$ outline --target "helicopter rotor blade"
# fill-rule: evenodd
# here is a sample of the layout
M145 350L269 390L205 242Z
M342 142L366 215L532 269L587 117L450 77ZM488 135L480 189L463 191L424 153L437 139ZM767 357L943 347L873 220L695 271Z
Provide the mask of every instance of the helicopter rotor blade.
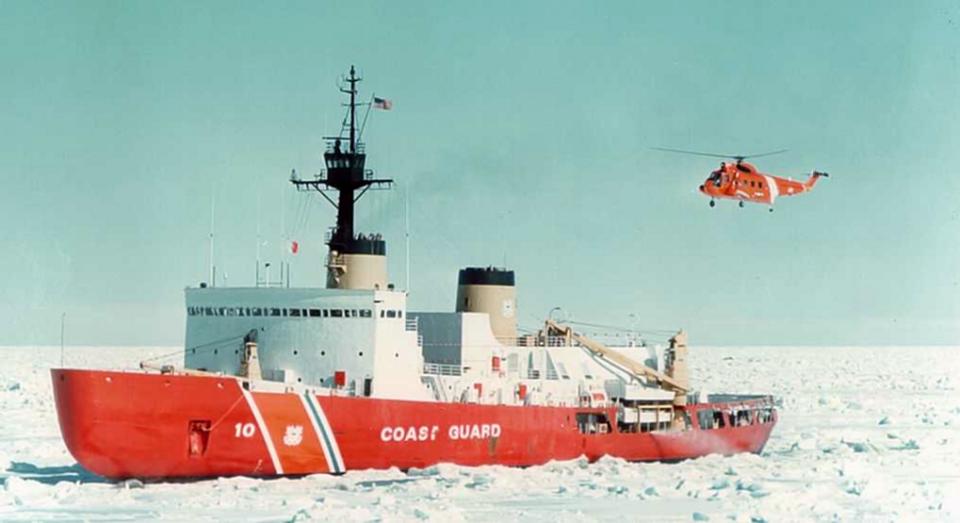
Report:
M788 151L788 149L778 150L774 151L761 153L734 157L739 159L756 158L769 156L783 153Z
M657 147L651 147L651 149L661 151L692 155L711 157L725 159L737 158L732 155L711 153L705 152L694 151Z
M735 160L741 162L749 158L756 158L780 154L789 150L785 149L748 155L739 155L721 154L697 151L693 151L677 149L657 147L650 147L654 150L684 154Z

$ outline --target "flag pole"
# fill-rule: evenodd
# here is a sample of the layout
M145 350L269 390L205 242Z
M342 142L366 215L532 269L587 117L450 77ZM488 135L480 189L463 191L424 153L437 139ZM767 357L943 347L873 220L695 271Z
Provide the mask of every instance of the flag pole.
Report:
M410 289L410 232L409 209L409 193L408 186L404 184L404 192L405 200L404 204L405 220L405 277L406 275L405 289L409 295Z
M367 119L371 109L375 97L375 93L371 93L370 101L367 105L367 109L364 115L364 117L361 123L359 134L357 140L360 141L364 132Z
M211 196L211 213L209 239L209 261L210 283L210 287L216 287L216 275L214 254L215 228L215 207L216 201L215 194L215 187L212 187Z

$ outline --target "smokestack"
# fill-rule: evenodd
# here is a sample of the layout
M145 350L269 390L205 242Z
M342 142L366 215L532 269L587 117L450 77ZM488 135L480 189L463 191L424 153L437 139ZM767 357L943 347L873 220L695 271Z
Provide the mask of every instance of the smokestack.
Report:
M485 313L489 314L491 327L494 336L504 344L515 345L517 336L515 275L513 271L502 268L489 267L483 268L471 267L459 271L456 311Z
M327 266L327 287L339 289L368 289L387 290L386 243L379 234L367 235L360 234L351 241L343 244L340 251L336 250L334 244L331 245Z

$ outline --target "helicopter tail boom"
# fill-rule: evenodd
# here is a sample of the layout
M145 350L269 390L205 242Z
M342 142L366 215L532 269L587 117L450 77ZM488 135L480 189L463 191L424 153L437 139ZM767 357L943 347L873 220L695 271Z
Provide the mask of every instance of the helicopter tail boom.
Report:
M812 189L820 177L829 177L829 173L823 172L813 171L808 180L804 184L805 189L808 190Z

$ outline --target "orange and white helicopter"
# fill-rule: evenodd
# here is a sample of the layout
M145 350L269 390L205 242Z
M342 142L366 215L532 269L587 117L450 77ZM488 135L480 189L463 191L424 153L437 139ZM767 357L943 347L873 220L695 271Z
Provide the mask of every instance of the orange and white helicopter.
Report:
M736 163L722 162L719 169L713 171L699 188L700 192L711 197L709 205L713 208L716 199L729 199L738 200L739 206L744 208L744 202L750 202L770 205L770 213L777 197L798 195L810 191L820 177L829 177L828 173L813 171L807 180L803 182L762 173L753 165L744 161L748 158L755 158L783 153L787 150L781 150L751 155L727 155L663 148L652 148L662 151L735 160Z

